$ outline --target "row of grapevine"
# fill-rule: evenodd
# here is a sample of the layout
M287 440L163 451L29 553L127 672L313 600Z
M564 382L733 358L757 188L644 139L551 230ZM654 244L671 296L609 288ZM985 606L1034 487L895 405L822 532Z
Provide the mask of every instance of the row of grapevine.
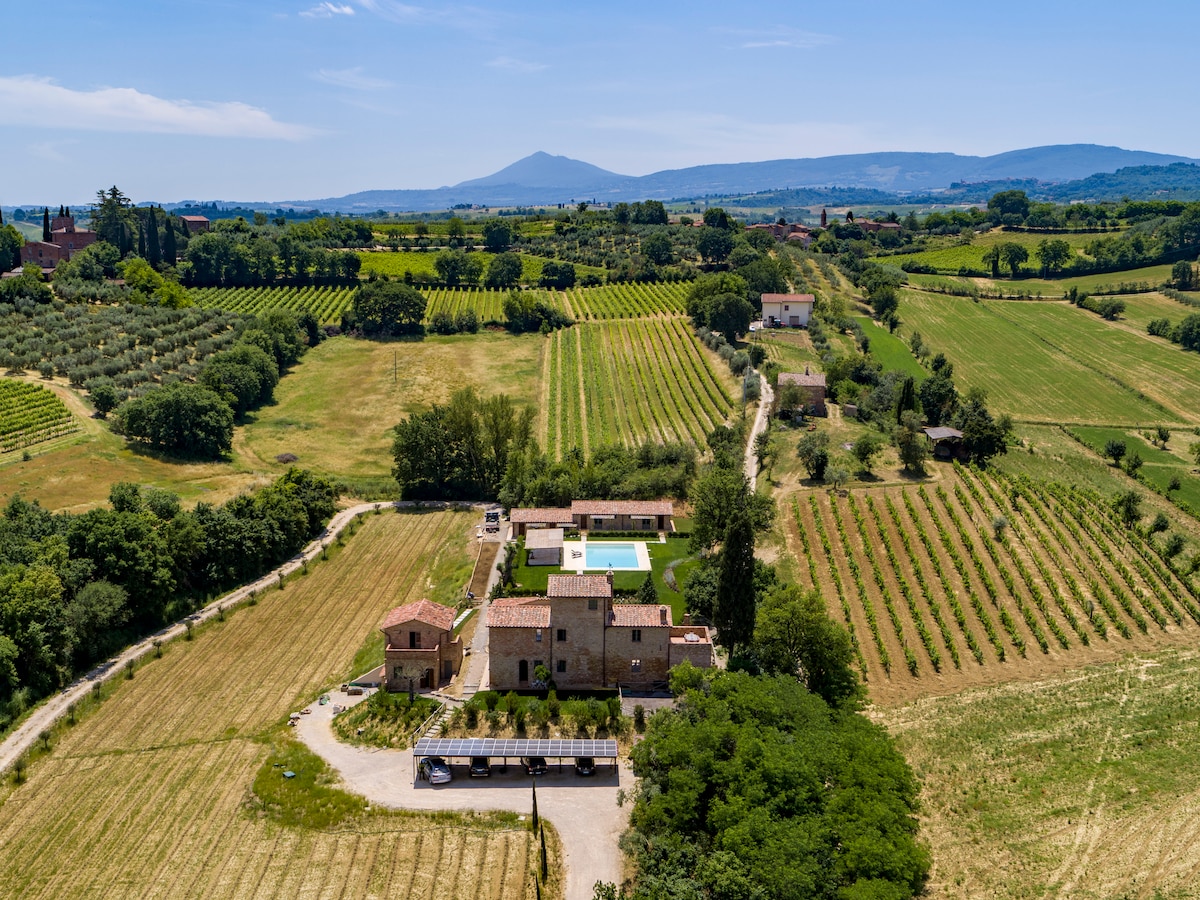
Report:
M339 321L342 314L350 306L354 292L352 287L311 286L299 287L264 286L247 288L210 288L192 289L191 294L194 301L203 308L218 308L246 315L254 315L274 309L282 309L297 312L308 310L322 323L331 323Z
M867 665L859 642L855 625L853 621L851 608L846 597L840 576L835 567L830 567L830 572L854 653L864 680L868 677ZM807 560L811 587L819 590L821 584L815 555L809 542L798 501L793 498L793 511L802 552ZM815 497L810 494L809 499L815 523L815 530L827 559L832 557L827 533L821 520Z
M859 565L848 537L840 510L836 503L831 503L830 508L843 552L855 586L859 603L867 620L881 664L885 673L890 675L891 667L890 655L885 645L874 608L867 591ZM898 639L903 643L903 634L897 634ZM829 563L832 568L835 564L831 557Z
M590 288L577 288L567 292L568 301L576 317L581 321L677 315L685 313L685 299L690 286L686 283L627 283Z
M620 322L584 323L550 336L550 406L547 417L544 445L560 457L570 449L615 445L632 446L646 440L687 442L702 445L712 428L726 421L734 406L685 324L679 319L651 319Z
M58 396L45 387L13 379L0 379L0 452L10 452L63 436L78 430L78 426L74 418Z

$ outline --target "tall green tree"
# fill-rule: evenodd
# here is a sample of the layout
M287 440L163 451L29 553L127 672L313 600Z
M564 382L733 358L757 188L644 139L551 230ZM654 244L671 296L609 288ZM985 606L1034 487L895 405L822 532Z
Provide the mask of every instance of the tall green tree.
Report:
M1037 246L1036 252L1042 269L1043 276L1053 275L1060 271L1073 256L1073 251L1069 243L1062 239L1043 239Z
M147 261L156 269L162 269L163 256L157 219L157 213L154 208L150 208L147 215L146 224L146 239Z
M178 259L178 244L176 236L176 228L172 221L172 217L167 216L165 220L162 244L162 255L164 264L169 267L173 267L176 263Z
M127 197L114 185L110 189L98 191L96 203L91 216L92 228L97 234L98 238L118 247L122 256L130 251L133 233L137 230L136 217L131 200Z
M1019 278L1021 265L1027 261L1029 257L1028 249L1024 245L1014 242L1007 242L999 245L999 253L1004 265L1008 266L1014 279Z
M717 629L717 641L729 651L731 658L739 650L747 649L753 639L756 617L756 605L754 553L755 541L754 525L746 510L737 510L731 516L722 544L717 590L713 613L713 622Z
M50 220L48 208L44 207L43 216L43 229L42 241L47 243L51 242L52 235L51 233Z
M800 678L811 692L819 696L832 707L857 706L862 697L862 688L854 670L854 653L848 632L829 617L824 602L817 590L803 591L795 585L780 584L768 591L759 606L755 631L755 645L758 659L767 673L792 675Z
M357 289L352 302L352 324L368 336L384 336L421 333L426 307L426 298L414 288L406 284L384 281L375 281L364 284Z

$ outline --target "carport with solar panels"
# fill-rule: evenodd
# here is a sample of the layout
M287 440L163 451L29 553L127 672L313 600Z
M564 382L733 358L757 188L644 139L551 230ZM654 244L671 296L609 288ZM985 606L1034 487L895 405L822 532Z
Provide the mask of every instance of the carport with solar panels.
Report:
M582 757L590 757L599 765L602 760L609 762L615 772L617 761L617 742L613 740L585 739L544 739L422 738L416 744L413 752L414 782L421 759L429 757L441 757L450 760L469 760L473 757L485 757L491 760L502 760L506 766L510 759L517 761L524 757L542 757L549 761L554 760L560 769L564 759L572 760Z

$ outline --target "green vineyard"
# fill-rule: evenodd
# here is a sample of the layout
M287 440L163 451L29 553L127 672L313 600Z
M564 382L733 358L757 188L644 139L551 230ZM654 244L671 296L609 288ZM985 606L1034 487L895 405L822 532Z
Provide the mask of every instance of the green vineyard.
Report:
M546 424L542 442L550 452L560 457L575 446L586 452L603 445L634 445L645 440L690 442L703 446L706 435L730 416L734 404L683 320L655 318L621 322L588 323L555 332L551 337Z
M977 672L972 679L1004 680L1003 669L1043 658L1069 658L1105 647L1117 653L1123 641L1179 630L1191 633L1200 625L1200 592L1175 572L1155 541L1119 523L1110 505L1086 491L956 467L954 475L939 485L863 490L844 495L813 493L792 502L794 533L804 558L797 570L806 586L818 587L831 603L831 612L847 623L859 664L874 687L960 670Z
M569 310L578 321L617 319L681 314L685 313L685 298L690 285L682 282L650 284L635 283L603 286L594 288L576 288L567 292Z
M340 321L341 313L350 306L354 291L351 287L310 286L306 287L207 288L191 289L191 297L202 308L215 308L246 315L253 315L277 308L297 312L307 309L323 324Z
M47 388L14 379L2 378L0 382L0 452L7 453L60 437L78 430L76 421L59 397Z

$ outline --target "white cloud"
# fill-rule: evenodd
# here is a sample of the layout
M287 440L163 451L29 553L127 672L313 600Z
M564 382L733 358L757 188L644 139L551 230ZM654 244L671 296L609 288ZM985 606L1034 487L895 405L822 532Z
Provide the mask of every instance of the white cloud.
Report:
M493 11L478 7L449 4L422 6L395 0L353 0L359 7L388 21L403 25L430 25L443 26L477 33L490 31L494 27L497 17Z
M317 18L324 19L331 18L336 15L353 16L355 12L354 8L347 4L340 4L329 2L326 0L307 10L301 12L300 16L308 18Z
M507 70L520 73L533 73L545 70L548 67L544 64L521 60L506 56L499 56L486 64L490 67Z
M743 49L784 48L795 49L810 49L834 43L836 39L830 35L806 31L788 26L779 25L768 29L753 30L741 29L724 29L724 32L733 36L739 40L738 46Z
M9 125L17 124L51 128L119 132L141 132L206 136L298 140L315 134L313 128L276 121L267 111L239 102L199 102L165 99L130 88L105 87L92 90L74 90L57 85L49 77L25 76L0 76L0 119Z
M395 86L393 82L367 75L362 67L354 67L341 70L320 69L313 77L327 84L348 89L366 91L386 89Z
M48 141L30 144L28 148L34 157L54 162L67 162L67 157L62 150L79 142L73 139L68 140Z

